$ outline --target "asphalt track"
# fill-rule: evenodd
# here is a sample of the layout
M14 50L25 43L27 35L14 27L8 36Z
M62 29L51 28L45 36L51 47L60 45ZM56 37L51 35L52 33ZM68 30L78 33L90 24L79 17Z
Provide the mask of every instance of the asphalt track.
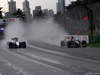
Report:
M1 44L0 45L0 75L100 75L100 52L99 48L92 48L88 47L84 48L72 48L62 47L50 44L44 43L45 42L34 41L30 40L32 41L28 41L27 48L23 49L22 48L18 49L9 49L5 46Z

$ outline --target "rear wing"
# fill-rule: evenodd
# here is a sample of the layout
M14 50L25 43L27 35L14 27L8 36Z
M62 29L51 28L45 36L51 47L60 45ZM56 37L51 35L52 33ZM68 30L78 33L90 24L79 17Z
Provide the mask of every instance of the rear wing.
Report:
M71 39L71 36L65 36L64 39L64 41L67 41Z

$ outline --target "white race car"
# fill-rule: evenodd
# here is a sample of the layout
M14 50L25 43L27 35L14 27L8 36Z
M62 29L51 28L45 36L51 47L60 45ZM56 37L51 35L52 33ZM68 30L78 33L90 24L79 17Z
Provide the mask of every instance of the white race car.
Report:
M26 48L26 42L25 41L21 42L19 42L17 37L13 38L12 37L13 42L7 42L7 44L10 49L13 48Z

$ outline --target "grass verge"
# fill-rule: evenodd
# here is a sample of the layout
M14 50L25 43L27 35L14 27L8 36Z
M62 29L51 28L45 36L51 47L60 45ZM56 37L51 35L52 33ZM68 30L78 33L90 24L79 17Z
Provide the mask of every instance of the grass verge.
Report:
M100 43L92 43L88 44L89 47L93 47L100 48Z

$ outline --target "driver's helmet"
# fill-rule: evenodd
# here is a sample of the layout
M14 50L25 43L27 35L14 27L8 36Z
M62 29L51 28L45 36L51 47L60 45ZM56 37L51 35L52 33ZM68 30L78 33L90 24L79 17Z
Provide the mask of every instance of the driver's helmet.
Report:
M71 35L71 41L75 40L74 39L73 35L72 37Z
M18 41L18 38L17 37L13 38L16 40L14 41Z
M11 39L15 41L15 42L19 40L18 39L17 37Z

